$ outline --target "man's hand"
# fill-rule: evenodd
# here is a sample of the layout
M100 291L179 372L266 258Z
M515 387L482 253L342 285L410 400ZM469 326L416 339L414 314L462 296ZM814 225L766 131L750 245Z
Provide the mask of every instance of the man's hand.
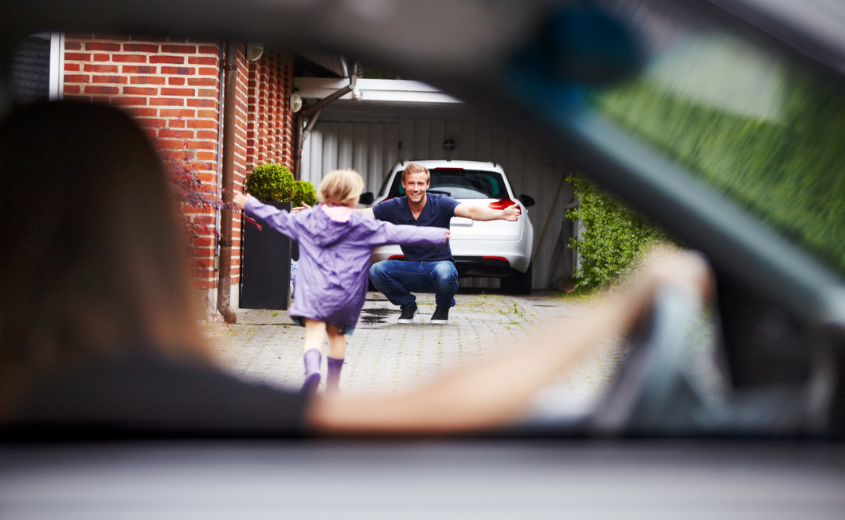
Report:
M293 208L290 210L290 214L297 214L301 212L311 208L311 206L303 202L302 201L301 206Z
M243 210L245 206L247 199L245 195L240 193L236 193L233 199L233 202L238 209Z
M514 222L518 220L521 214L521 209L518 203L516 203L510 206L509 206L503 210L503 220Z

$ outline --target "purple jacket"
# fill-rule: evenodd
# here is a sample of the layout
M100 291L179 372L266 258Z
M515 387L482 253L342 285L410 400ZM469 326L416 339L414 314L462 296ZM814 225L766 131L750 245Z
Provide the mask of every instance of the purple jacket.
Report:
M322 321L340 327L355 327L365 300L372 249L387 244L419 244L446 245L445 229L441 228L390 224L359 213L352 213L347 222L334 221L318 206L295 215L263 204L253 197L248 197L245 209L247 213L264 221L271 227L299 242L300 255L293 304L289 311L289 315Z

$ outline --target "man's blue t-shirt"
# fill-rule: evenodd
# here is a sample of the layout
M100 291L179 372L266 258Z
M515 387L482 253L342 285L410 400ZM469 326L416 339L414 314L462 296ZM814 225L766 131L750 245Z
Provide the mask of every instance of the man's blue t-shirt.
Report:
M372 207L374 215L377 219L395 224L439 227L449 229L451 219L454 215L454 210L460 203L447 196L428 192L426 203L418 219L414 219L407 201L407 197L397 197L380 203ZM447 241L446 247L436 247L421 245L402 245L401 248L406 261L453 261L451 250Z

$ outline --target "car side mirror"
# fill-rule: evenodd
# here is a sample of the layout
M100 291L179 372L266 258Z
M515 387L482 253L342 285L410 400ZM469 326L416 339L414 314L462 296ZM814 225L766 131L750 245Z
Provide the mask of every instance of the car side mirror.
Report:
M531 196L523 194L518 196L518 200L527 208L528 207L534 206L536 203L534 199Z
M359 203L365 205L370 205L374 202L375 198L374 194L371 192L365 192L360 195L359 199Z

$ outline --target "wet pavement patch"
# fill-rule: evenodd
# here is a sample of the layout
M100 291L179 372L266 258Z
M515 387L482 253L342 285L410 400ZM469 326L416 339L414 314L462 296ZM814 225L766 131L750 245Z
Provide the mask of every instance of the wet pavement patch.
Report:
M397 309L389 309L378 308L374 309L363 309L359 320L363 325L382 324L387 323L387 316L391 314L397 314L401 311Z

